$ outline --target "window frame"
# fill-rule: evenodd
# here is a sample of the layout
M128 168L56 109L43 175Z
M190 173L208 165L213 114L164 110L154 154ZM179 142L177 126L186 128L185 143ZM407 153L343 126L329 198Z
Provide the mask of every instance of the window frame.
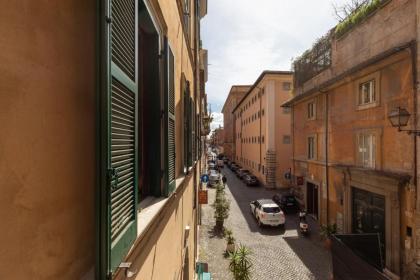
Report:
M355 81L354 89L355 93L355 100L356 110L362 110L371 108L376 107L380 105L380 98L381 94L380 85L380 72L375 72L375 73L365 76ZM372 95L374 96L374 100L369 101L371 102L366 102L366 103L361 101L364 97L361 91L362 86L367 83L371 83L373 86L373 91Z
M308 160L316 160L317 158L317 136L314 134L307 136L307 143L306 156ZM313 140L312 143L312 152L311 149L311 140Z
M379 168L380 160L380 154L379 156L380 149L381 133L376 130L363 130L356 133L355 144L355 156L357 164L358 165L364 168L375 169ZM368 142L371 147L364 147ZM361 151L362 148L365 149L370 149L367 151ZM369 159L365 159L366 153ZM363 146L361 148L361 142L362 142Z
M306 103L306 116L307 120L315 120L316 118L316 99L312 99Z

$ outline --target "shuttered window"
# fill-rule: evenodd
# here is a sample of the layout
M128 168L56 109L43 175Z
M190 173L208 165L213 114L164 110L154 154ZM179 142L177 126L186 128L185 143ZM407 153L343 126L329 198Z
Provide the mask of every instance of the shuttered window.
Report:
M196 149L196 130L195 113L195 109L194 102L192 98L190 98L190 108L191 106L190 114L191 132L191 141L192 147L191 145L192 155L192 161L195 161L196 159L197 152Z
M184 144L184 173L187 173L190 166L192 166L192 121L191 117L192 113L192 104L190 92L190 86L189 82L185 80L184 76L182 81L183 87L183 108L184 112L183 116L184 120L184 138L183 136Z
M136 213L137 197L137 138L138 130L137 121L138 99L136 39L137 35L137 0L106 0L101 10L104 14L101 32L102 51L101 70L101 170L100 207L100 243L99 254L100 280L114 273L129 251L137 235L137 217Z
M166 152L165 169L164 173L165 175L165 184L166 188L165 193L167 197L172 193L175 188L175 143L175 106L174 63L174 56L171 49L168 44L167 39L165 39L165 59L166 57L165 66L165 99L164 97L165 105L165 114L166 122L165 135L166 143L165 148Z

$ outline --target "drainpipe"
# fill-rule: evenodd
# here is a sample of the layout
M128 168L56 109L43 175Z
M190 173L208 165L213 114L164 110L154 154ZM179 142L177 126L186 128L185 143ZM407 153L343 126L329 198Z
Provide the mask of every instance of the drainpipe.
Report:
M328 125L329 113L329 102L328 95L327 91L323 91L319 91L325 95L325 121L324 119L325 125L325 171L326 181L325 179L326 187L326 194L327 198L326 207L326 224L329 225L329 169L328 162L329 164L328 155L329 157L328 150L328 137L329 129Z
M259 150L260 160L260 165L259 172L261 172L262 164L262 129L262 99L261 88L259 88L259 96L260 94L259 103L259 115L260 113L259 122L259 144L260 152Z
M410 50L412 63L413 87L413 103L414 111L413 109L414 128L417 129L417 123L418 125L417 116L417 105L418 107L417 92L418 85L417 76L417 48L416 43L417 42L413 41L410 46ZM417 191L417 136L414 134L414 169L414 175L413 182L416 189L415 202L416 200L415 206L415 210L419 210L419 204L417 201L419 195Z

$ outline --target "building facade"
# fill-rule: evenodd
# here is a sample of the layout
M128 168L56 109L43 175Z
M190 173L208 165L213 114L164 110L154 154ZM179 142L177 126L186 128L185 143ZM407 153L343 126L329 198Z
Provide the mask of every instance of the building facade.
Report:
M235 137L236 141L235 145L236 153L234 160L244 168L250 170L266 186L272 188L278 188L290 186L290 182L285 175L291 168L291 135L290 112L288 108L282 108L281 106L286 100L290 99L292 93L293 73L285 71L264 71L232 111L233 116L235 123Z
M200 67L200 20L207 13L207 1L115 0L99 1L89 0L37 1L17 0L4 5L0 11L1 53L0 103L5 105L0 112L3 125L0 143L0 176L2 188L0 211L4 217L1 234L0 279L124 279L132 273L131 279L194 279L197 254L197 204L196 193L200 173L200 131L202 116L201 73L207 67Z
M319 66L311 75L295 66L295 97L283 105L291 107L292 113L293 165L293 177L297 187L297 195L309 213L323 224L336 224L339 233L378 233L386 274L405 279L417 279L415 275L420 259L420 245L419 202L418 198L417 141L415 136L400 132L388 120L389 113L397 107L405 108L413 114L409 126L417 128L418 64L418 31L419 1L383 1L371 15L339 37L333 31L316 44L314 48L325 50L321 64L316 56L312 63Z
M220 128L216 128L213 132L212 139L212 144L217 147L218 147L219 153L225 154L224 153L224 147L225 131L223 127L218 127Z
M235 150L236 152L235 143L236 143L235 136L235 129L236 131L235 123L232 111L250 88L252 86L246 85L235 85L231 87L231 88L224 105L222 109L224 126L224 142L223 146L224 150L224 154L231 160L234 160L236 157Z

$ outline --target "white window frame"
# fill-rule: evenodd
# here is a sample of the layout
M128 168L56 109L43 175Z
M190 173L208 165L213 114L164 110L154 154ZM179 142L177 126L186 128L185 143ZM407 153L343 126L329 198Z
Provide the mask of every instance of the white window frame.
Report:
M359 106L368 105L376 102L376 94L375 79L373 79L359 84L359 95L358 102Z
M315 160L317 156L317 139L316 135L311 135L307 137L307 159L310 160Z
M357 134L357 149L358 161L360 165L366 168L372 168L372 169L376 168L377 158L377 149L378 137L376 133L372 132L365 132Z
M356 100L356 106L357 110L361 110L379 106L380 102L380 76L379 71L357 80L355 84ZM364 89L367 89L367 92L364 92Z

